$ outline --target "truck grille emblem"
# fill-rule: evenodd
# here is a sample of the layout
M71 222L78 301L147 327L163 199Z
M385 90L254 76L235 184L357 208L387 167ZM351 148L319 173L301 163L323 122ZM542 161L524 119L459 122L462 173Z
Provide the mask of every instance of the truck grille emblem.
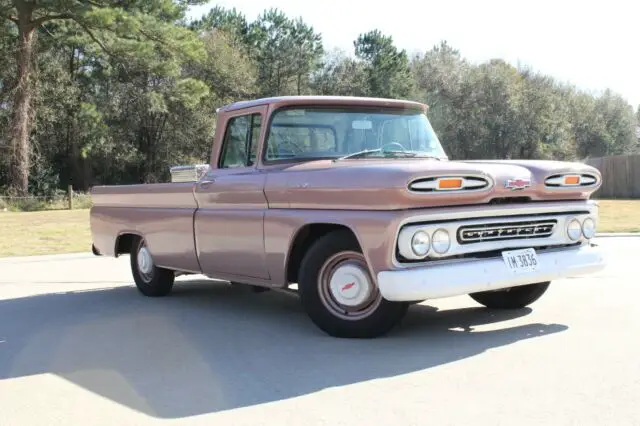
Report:
M551 237L557 224L557 220L554 219L550 220L527 221L498 223L491 223L479 225L471 225L461 226L458 231L458 239L461 244L469 244L490 241L513 240L535 238L544 238Z
M505 188L513 190L521 190L527 188L531 186L531 180L527 178L517 178L513 179L508 179L505 183Z

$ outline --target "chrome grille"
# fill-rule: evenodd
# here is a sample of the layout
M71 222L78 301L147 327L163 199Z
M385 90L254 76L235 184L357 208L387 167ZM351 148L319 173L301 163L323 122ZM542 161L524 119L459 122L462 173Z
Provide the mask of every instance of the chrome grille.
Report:
M557 222L556 220L541 220L539 221L511 222L507 223L495 223L480 225L470 225L460 227L457 232L459 244L469 244L488 241L510 240L532 238L542 238L552 236Z

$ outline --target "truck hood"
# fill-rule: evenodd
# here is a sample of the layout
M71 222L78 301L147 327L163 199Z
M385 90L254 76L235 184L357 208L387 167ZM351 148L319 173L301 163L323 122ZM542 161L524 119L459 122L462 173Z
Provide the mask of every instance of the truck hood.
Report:
M268 175L265 190L270 206L278 208L397 210L415 208L507 202L569 200L587 199L601 184L601 175L596 168L581 163L571 162L532 160L442 161L430 159L355 159L338 161L319 160L273 170ZM445 177L463 178L477 186L451 190L437 190L437 179ZM579 185L559 186L565 175L576 175L582 177ZM487 185L479 187L483 180Z

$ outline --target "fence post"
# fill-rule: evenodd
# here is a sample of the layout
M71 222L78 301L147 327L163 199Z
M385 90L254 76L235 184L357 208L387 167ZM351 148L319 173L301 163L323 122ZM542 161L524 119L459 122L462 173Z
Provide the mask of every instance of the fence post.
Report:
M68 204L69 210L73 210L73 190L72 185L68 185L68 189L67 193L68 197Z

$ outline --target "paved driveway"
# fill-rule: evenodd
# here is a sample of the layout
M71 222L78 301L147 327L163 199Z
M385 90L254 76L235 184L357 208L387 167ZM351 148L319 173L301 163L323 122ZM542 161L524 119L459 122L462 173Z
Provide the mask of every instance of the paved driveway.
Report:
M556 282L542 299L529 309L506 313L493 313L481 308L466 296L413 306L403 325L386 338L367 341L334 340L318 331L305 316L294 296L271 292L255 294L218 283L183 277L170 298L150 299L138 295L130 280L127 257L115 259L78 255L0 260L0 425L114 425L163 423L229 425L485 425L640 425L640 273L637 269L640 238L606 238L599 241L608 251L611 266L597 276Z

